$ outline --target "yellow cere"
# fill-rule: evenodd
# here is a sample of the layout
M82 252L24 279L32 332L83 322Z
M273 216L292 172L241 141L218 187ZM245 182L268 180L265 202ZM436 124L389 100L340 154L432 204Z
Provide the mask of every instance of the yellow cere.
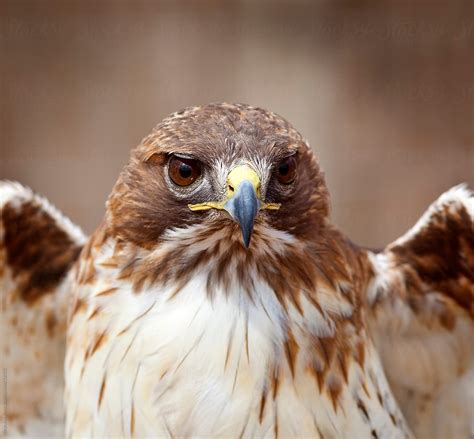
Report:
M229 174L227 179L228 185L228 189L227 194L229 199L231 198L235 190L239 187L242 182L246 180L250 182L254 188L258 198L260 199L260 179L257 174L253 169L246 165L244 165L235 167Z
M224 209L224 206L228 200L232 198L237 189L243 181L248 181L251 183L255 190L257 196L261 201L260 184L260 179L255 171L250 167L246 165L236 166L229 174L227 181L228 185L226 201L212 201L196 204L188 204L189 209L193 211L199 211L211 209ZM282 206L278 203L262 203L260 207L262 209L278 210Z

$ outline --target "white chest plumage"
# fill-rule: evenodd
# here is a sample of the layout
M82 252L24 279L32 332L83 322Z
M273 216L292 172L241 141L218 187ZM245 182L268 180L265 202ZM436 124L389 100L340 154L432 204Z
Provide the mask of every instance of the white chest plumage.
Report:
M317 312L307 304L302 315L290 306L285 310L269 286L256 275L252 275L254 290L252 297L240 287L238 278L233 278L228 289L217 289L211 297L206 289L207 271L199 270L177 295L172 287L155 286L136 295L126 280L117 280L111 270L104 270L99 281L80 290L80 295L88 295L87 305L81 304L84 312L76 312L70 328L66 364L67 433L72 436L162 437L167 436L226 437L234 436L379 437L402 437L405 426L388 388L376 355L368 341L365 369L353 361L347 370L347 382L340 388L337 405L320 387L311 368L314 345L307 328L330 340L335 335L329 322L308 321L309 317L317 318ZM340 386L339 382L328 373L325 386ZM294 352L286 351L289 332L293 336Z

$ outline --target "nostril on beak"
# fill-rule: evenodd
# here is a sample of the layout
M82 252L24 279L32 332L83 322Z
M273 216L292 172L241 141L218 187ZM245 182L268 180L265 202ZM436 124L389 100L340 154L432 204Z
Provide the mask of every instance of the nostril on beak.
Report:
M232 185L228 185L228 188L231 193L235 192L234 191L234 187Z

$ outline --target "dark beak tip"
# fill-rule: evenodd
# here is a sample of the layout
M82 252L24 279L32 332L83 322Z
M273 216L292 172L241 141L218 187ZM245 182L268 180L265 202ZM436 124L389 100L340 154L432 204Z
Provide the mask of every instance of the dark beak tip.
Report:
M254 215L250 216L252 217L239 218L239 224L241 229L242 237L244 246L248 249L249 248L253 232L254 220Z
M240 227L243 245L248 249L249 248L253 232L253 223L245 222L238 221Z
M249 182L244 182L238 189L236 194L234 196L227 204L226 209L231 215L234 220L240 225L242 236L244 246L248 249L250 245L251 237L253 232L254 222L259 209L259 202L253 187Z
M246 249L248 249L250 245L251 239L251 233L247 235L247 236L243 234L243 243Z

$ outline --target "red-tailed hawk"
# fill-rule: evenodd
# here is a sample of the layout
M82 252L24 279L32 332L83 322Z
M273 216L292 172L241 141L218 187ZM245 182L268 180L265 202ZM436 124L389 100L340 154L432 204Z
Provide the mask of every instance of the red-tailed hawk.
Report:
M472 421L474 365L474 196L464 185L444 193L409 232L377 254L354 245L330 223L328 190L314 154L298 132L285 120L269 111L244 105L214 104L186 109L167 118L133 151L108 200L104 221L89 239L44 200L16 183L0 183L0 291L2 299L2 369L6 377L1 387L6 429L13 435L65 434L69 437L161 437L168 436L231 437L244 436L346 438L448 437L467 438L473 434ZM62 401L64 367L66 399Z

